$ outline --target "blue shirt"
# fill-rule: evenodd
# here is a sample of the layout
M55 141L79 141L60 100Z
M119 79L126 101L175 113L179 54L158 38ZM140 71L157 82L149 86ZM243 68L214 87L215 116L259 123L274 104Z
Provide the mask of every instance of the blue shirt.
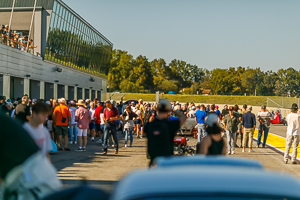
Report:
M215 112L219 115L220 115L220 111L219 110L215 110Z
M245 113L242 117L242 122L241 126L242 125L246 128L253 128L256 123L255 115L253 114L254 113L249 112Z
M201 123L204 124L205 123L206 113L205 111L201 110L197 110L195 116L197 120L197 123Z

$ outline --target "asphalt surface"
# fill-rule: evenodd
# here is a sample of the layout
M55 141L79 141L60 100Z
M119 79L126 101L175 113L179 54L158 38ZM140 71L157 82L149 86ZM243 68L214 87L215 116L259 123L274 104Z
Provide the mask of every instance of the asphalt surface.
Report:
M100 143L88 141L86 152L76 152L77 145L69 145L69 148L73 151L69 152L63 151L51 156L52 161L58 172L58 176L62 181L65 187L71 187L86 183L94 187L101 188L108 191L111 191L116 183L124 176L132 171L147 167L148 163L146 156L146 139L137 139L134 134L134 138L133 147L124 147L124 135L120 133L118 135L120 148L118 156L114 154L114 149L110 146L107 155L102 155L103 149ZM287 173L300 179L300 165L283 164L283 154L270 148L255 148L257 141L253 141L254 153L249 153L247 148L247 152L243 153L241 148L236 148L235 155L229 155L231 156L248 158L260 161L267 170L272 170L281 173ZM283 136L285 136L286 126L280 125L271 127L271 132ZM189 145L193 145L197 143L196 139L190 137ZM239 139L236 143L240 144Z

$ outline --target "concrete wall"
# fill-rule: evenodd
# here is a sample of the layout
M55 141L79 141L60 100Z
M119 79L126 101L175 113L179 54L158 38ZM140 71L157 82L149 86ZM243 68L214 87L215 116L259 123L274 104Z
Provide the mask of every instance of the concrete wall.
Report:
M106 79L95 76L63 65L46 62L42 60L42 58L12 48L1 44L0 49L0 72L3 76L3 94L9 99L11 95L10 82L10 77L25 78L31 80L36 80L41 82L41 98L45 95L44 86L45 83L50 83L54 84L54 93L55 93L55 85L76 86L90 91L91 86L93 90L100 91L102 90L102 96L101 100L104 101L106 98ZM27 84L31 82L26 80L24 87L25 89L30 88ZM56 69L58 67L62 68L62 72L57 72ZM95 82L90 81L91 76L95 78ZM58 94L52 94L54 97Z

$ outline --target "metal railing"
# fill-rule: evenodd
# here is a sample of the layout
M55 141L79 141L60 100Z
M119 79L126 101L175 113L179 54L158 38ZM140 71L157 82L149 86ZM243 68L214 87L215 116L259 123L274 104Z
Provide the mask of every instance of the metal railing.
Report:
M286 108L288 109L291 108L292 104L295 103L299 106L300 102L300 99L298 98L285 98L281 97L283 98L277 97L276 99L276 97L271 99L269 98L267 98L267 107L271 107Z
M17 49L21 51L27 52L31 54L34 54L34 49L30 47L28 47L28 52L27 49L27 44L25 45L23 45L17 41L15 41L11 39L7 40L7 39L1 36L0 37L0 44L8 46L12 48Z

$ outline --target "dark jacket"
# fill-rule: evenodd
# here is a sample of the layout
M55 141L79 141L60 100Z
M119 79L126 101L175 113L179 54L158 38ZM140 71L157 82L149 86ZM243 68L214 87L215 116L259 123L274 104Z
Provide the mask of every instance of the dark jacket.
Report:
M244 114L242 118L242 124L244 127L245 128L253 128L256 123L255 115L253 113L249 112L248 112Z

